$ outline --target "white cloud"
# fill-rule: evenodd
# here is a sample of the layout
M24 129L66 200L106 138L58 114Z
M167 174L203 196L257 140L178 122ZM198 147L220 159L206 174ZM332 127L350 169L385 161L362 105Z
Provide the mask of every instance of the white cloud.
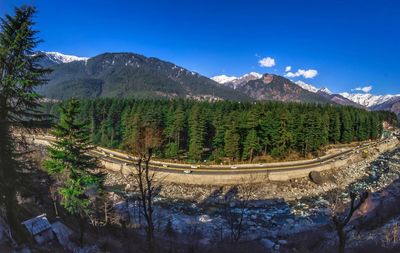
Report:
M370 92L371 91L373 87L371 85L369 86L362 87L358 87L354 89L352 90L355 91L353 90L357 91L362 91L366 93Z
M297 72L287 72L285 75L285 76L290 78L303 76L305 78L313 78L318 75L318 71L313 69L306 70L300 69L299 68Z
M274 59L270 57L266 57L264 58L259 61L259 65L262 67L271 67L275 66L275 59Z
M286 66L285 68L285 72L287 72L291 71L292 66L291 68L291 66Z

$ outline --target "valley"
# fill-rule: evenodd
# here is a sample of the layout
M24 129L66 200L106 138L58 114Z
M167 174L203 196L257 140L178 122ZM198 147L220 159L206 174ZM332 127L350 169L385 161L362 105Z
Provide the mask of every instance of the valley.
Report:
M370 200L364 206L358 215L366 215L371 222L362 224L349 238L369 237L371 229L389 231L388 227L397 225L396 204L400 196L397 187L400 174L398 146L388 150L380 149L383 153L373 153L365 159L352 160L342 167L321 172L322 182L314 182L307 176L285 181L256 181L252 178L242 184L216 185L212 183L193 184L170 181L165 177L159 182L162 186L154 200L156 233L159 242L172 239L163 239L167 223L170 222L174 240L187 241L186 247L195 246L211 252L218 246L234 251L223 243L231 236L230 214L243 212L244 216L241 239L241 244L254 248L256 252L275 251L284 252L292 252L307 246L298 237L309 238L309 250L328 252L336 252L332 248L335 244L334 236L329 228L332 196L339 196L344 205L348 200L348 192L361 192L368 190L371 194ZM137 189L133 174L106 169L105 183L109 203L114 209L108 214L110 220L121 222L133 227L144 226L143 220L138 217L139 204L136 193ZM382 232L374 234L374 238L383 244L388 243L389 247L398 247L399 245L382 236ZM365 249L363 244L349 243L352 249ZM243 196L250 193L250 197L242 211ZM113 234L107 235L122 245L126 244ZM163 247L178 250L179 246L169 246L167 241ZM377 219L385 220L384 225L372 223ZM36 146L35 152L45 152L42 146ZM355 218L351 224L358 224L363 221ZM379 200L382 193L387 197L383 200ZM320 234L315 237L315 230Z
M0 253L356 253L400 253L400 107L398 34L400 5L394 1L354 3L350 1L251 1L123 1L118 3L107 1L35 1L19 0L18 4L0 0Z

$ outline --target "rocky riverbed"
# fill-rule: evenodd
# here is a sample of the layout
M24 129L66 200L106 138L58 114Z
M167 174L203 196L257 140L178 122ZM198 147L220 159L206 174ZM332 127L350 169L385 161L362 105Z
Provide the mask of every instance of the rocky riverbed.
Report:
M316 184L308 178L295 179L287 182L268 182L255 184L248 203L244 211L244 226L243 240L259 240L265 247L277 250L285 247L288 235L294 235L302 231L308 231L316 227L323 227L330 223L329 214L332 192L344 203L348 200L349 191L361 192L367 190L378 201L383 190L400 178L400 148L382 154L375 160L368 159L352 164L347 167L321 173L322 182ZM202 243L209 244L221 237L228 236L230 232L226 214L227 207L233 212L240 213L240 197L242 193L232 186L217 187L213 186L199 186L162 183L159 196L155 199L157 222L159 229L165 227L168 220L172 221L173 228L182 234L191 234L195 228L197 234L201 234ZM134 191L135 185L132 178L118 173L107 173L106 184L111 187L116 187L129 193ZM124 198L114 196L115 202L124 203ZM126 206L135 208L135 203ZM123 206L120 211L124 212Z

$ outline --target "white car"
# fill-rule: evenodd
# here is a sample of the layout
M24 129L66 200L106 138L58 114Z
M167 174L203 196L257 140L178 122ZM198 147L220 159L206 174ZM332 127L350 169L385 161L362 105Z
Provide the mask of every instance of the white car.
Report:
M194 169L198 168L199 167L195 165L191 165L191 168Z
M166 164L161 165L164 167L168 167L168 165Z
M237 166L232 166L229 168L233 169L237 169Z
M190 170L184 170L183 173L187 174L191 174L193 172Z

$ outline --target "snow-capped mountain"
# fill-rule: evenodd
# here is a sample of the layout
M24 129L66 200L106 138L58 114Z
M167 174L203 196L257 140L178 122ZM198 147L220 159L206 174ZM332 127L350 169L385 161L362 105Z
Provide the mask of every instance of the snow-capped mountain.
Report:
M309 91L314 93L318 92L319 89L312 85L306 83L300 80L299 81L295 81L293 82L302 88Z
M327 88L325 87L320 89L319 90L319 91L327 94L331 95L334 93L332 92Z
M395 97L400 97L400 94L394 95L375 95L368 93L350 93L344 92L339 94L342 95L342 96L353 101L353 102L357 103L366 107L370 107L385 103L386 102Z
M262 76L263 75L256 72L250 72L250 73L240 76L241 77L231 76L221 75L212 77L211 79L225 86L232 87L230 88L236 89L247 83L248 81L260 79Z
M302 88L309 91L314 93L321 92L331 95L333 94L328 88L324 87L322 88L318 88L310 84L308 84L300 80L299 81L295 81L293 82Z
M88 57L80 57L71 55L67 55L57 52L42 52L48 59L56 64L67 63L69 63L75 61L85 61L89 59Z
M308 84L300 80L293 82L302 88L313 93L315 93L337 104L345 105L349 105L357 107L364 108L364 107L344 97L339 94L335 94L326 87L320 88L318 88L310 84Z
M400 97L400 94L396 95L374 95L367 93L353 93L343 92L338 94L334 94L327 88L318 88L312 85L311 85L299 80L294 82L296 84L302 88L311 92L322 94L320 93L325 93L329 95L334 95L338 96L339 94L342 98L341 99L342 101L344 97L345 98L351 101L364 107L372 107L386 102L393 98L398 97Z
M220 75L219 76L215 76L211 78L213 80L221 84L225 84L226 83L231 82L238 79L238 77L234 76Z
M385 102L371 107L372 110L385 110L390 111L395 113L400 120L400 96L394 97Z

